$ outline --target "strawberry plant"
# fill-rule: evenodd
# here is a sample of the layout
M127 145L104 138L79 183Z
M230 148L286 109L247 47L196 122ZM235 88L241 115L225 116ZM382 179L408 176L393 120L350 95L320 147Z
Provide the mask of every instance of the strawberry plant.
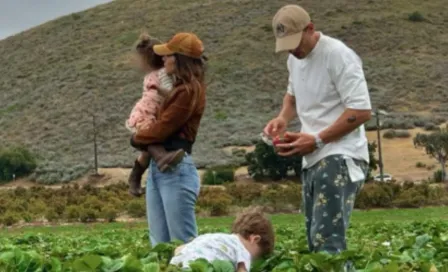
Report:
M298 217L291 216L290 222L276 225L276 246L275 253L267 259L254 262L251 271L258 272L342 271L344 264L349 261L355 266L354 271L363 272L412 272L416 271L427 272L448 271L448 221L384 222L365 224L355 222L348 231L349 250L334 256L323 253L308 253L303 223L294 222ZM46 271L50 272L69 271L101 271L105 272L124 271L148 272L181 271L181 268L170 266L169 262L177 243L162 244L150 249L146 228L115 228L103 227L107 230L74 231L34 233L3 235L0 239L0 271ZM209 262L202 259L190 262L190 268L182 271L201 272L227 272L234 271L231 263L224 261ZM224 228L202 226L201 233L228 231Z

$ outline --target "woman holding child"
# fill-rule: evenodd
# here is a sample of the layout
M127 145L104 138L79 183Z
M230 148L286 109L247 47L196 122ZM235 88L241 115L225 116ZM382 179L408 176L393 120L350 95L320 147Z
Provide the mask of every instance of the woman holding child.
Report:
M146 201L151 243L154 247L156 244L176 240L187 242L197 236L197 228L195 214L195 207L200 187L199 175L191 157L192 147L194 143L205 107L206 97L206 88L204 78L203 43L197 36L191 33L177 33L167 44L160 44L156 41L152 41L150 45L142 56L145 59L163 58L164 69L159 72L159 78L154 76L153 83L145 86L163 98L157 113L157 117L152 119L150 123L141 125L137 127L131 141L132 145L142 151L142 155L137 159L130 177L131 193L135 195L140 195L139 188L141 178L147 167L148 158L152 158L149 168L148 179L146 185ZM164 89L161 78L166 73L172 80L172 90Z

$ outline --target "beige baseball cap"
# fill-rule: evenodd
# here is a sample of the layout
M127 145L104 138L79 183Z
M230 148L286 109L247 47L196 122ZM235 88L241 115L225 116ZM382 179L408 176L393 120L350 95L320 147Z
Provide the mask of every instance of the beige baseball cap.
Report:
M276 47L275 49L276 53L284 51L292 50L298 47L300 43L302 36L303 31L311 21L309 14L301 7L297 5L286 5L279 10L274 17L272 23L274 34L276 38Z

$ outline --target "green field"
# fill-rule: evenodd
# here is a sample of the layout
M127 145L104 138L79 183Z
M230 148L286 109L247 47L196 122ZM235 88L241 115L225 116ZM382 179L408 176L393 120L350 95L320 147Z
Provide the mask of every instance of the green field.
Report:
M352 218L352 224L348 232L349 250L336 258L322 254L311 254L307 253L303 219L302 215L273 215L272 220L276 229L276 252L272 258L254 264L252 271L337 271L341 264L349 259L353 261L358 271L429 271L448 271L448 209L444 207L406 210L379 210L363 212L355 212ZM2 230L0 241L0 271L178 271L177 268L167 268L167 261L170 257L174 245L162 245L152 249L149 247L147 227L143 221L139 223L119 223L25 228ZM228 231L232 220L229 216L220 218L199 218L200 232ZM216 263L210 264L197 261L191 271L226 271L226 263Z

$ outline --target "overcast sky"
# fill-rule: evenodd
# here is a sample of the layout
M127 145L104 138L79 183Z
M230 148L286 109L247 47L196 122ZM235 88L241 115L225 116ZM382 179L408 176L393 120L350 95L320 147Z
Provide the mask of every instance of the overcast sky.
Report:
M2 39L41 24L45 22L59 17L65 15L87 9L94 6L111 1L112 0L0 0L0 39Z

